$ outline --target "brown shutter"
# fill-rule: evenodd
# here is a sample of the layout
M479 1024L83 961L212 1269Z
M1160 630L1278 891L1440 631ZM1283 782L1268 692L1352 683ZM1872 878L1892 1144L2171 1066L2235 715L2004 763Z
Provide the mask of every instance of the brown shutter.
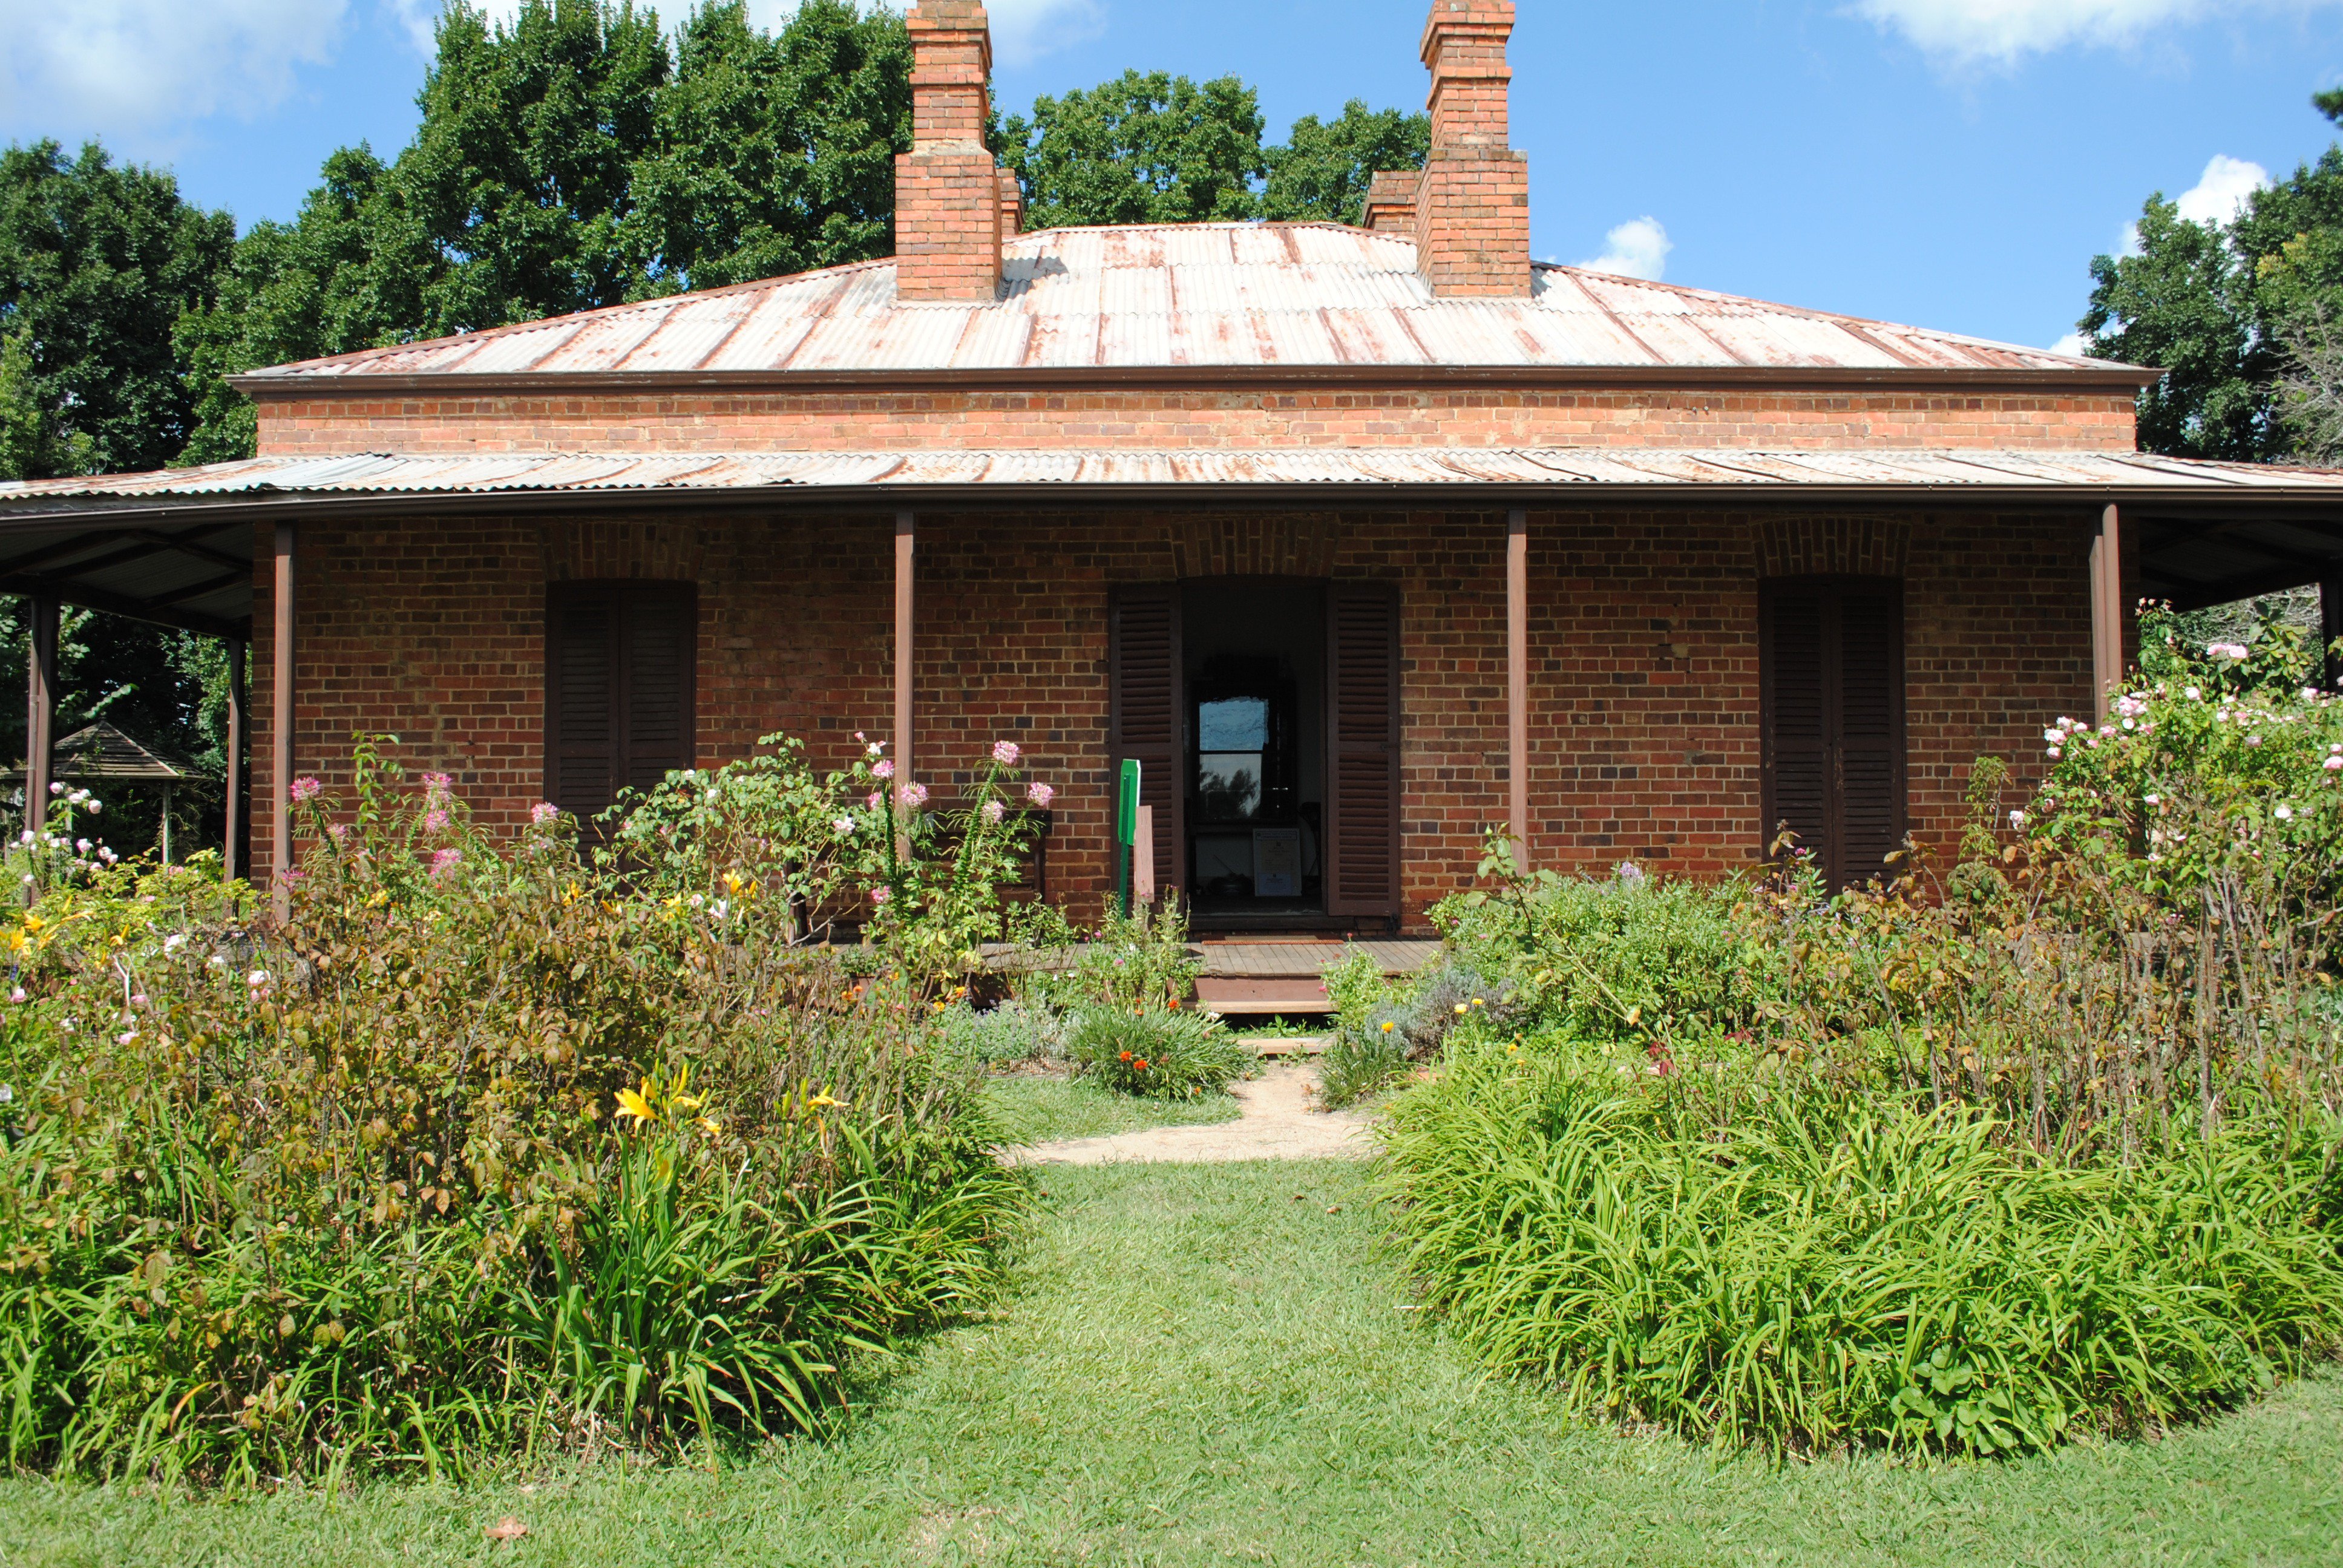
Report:
M1875 579L1847 583L1838 595L1838 695L1835 792L1840 844L1835 879L1841 883L1858 883L1884 874L1885 859L1900 847L1905 831L1902 627L1900 584Z
M1763 843L1769 853L1785 826L1796 834L1798 844L1827 867L1830 844L1828 791L1828 726L1826 721L1825 595L1820 588L1793 583L1765 584L1761 615Z
M555 585L548 594L547 623L546 798L564 809L588 819L608 807L621 788L648 789L672 770L692 766L695 759L694 665L696 651L696 596L690 585L592 582Z
M1109 824L1122 759L1134 758L1141 763L1141 801L1154 811L1155 883L1159 890L1170 890L1184 882L1184 683L1182 677L1180 597L1177 584L1119 585L1112 592L1110 608L1110 736Z
M627 788L648 791L671 772L694 767L696 759L693 690L696 637L696 597L689 586L659 584L628 588L623 598L621 654L625 682L622 713L625 745L620 778Z
M1392 919L1400 914L1400 667L1399 606L1396 592L1387 584L1337 582L1328 588L1328 786L1325 868L1327 911L1337 916Z
M1766 583L1761 599L1761 707L1764 841L1768 849L1785 821L1835 890L1882 874L1885 858L1900 846L1906 828L1906 798L1901 586L1894 580L1874 578L1811 578Z

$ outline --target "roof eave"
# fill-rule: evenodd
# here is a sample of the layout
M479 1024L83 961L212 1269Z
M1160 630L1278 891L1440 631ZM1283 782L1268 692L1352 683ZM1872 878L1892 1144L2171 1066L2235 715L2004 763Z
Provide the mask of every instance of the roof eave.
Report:
M1725 366L1694 367L1644 366L1442 366L1374 364L878 369L822 371L731 371L372 374L329 375L259 371L227 378L229 385L259 401L424 394L469 397L561 393L781 392L1094 389L1111 387L1182 389L1323 386L1402 389L1482 387L1545 389L1702 390L1751 387L1849 391L1890 388L1966 388L2133 394L2162 378L2161 369L2117 365L2042 367Z

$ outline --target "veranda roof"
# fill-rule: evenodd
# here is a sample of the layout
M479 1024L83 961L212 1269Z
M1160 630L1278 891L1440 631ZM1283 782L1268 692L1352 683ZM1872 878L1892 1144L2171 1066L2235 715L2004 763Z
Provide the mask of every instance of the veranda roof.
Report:
M2077 509L2121 503L2137 542L2145 592L2187 607L2321 579L2343 567L2343 470L2185 460L2136 453L1871 448L1788 451L1550 448L1372 447L1252 451L1068 450L476 454L264 457L187 469L0 484L0 592L46 592L70 602L231 636L250 618L255 532L268 517L327 513L384 521L420 513L548 507L750 504L868 508L1107 504L1205 498L1259 505L1684 506L1911 508L1990 505Z
M203 778L196 770L164 758L114 726L101 720L54 743L51 777L60 781L79 782L100 781L174 784ZM21 759L0 779L11 783L21 783L26 769Z

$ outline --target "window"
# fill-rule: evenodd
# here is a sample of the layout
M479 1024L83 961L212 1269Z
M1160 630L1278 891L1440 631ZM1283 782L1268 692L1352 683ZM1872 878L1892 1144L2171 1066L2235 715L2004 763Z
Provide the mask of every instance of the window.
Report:
M1761 602L1761 716L1765 842L1769 850L1785 823L1814 859L1834 890L1877 877L1906 833L1902 583L1889 578L1813 578L1771 580L1763 586Z
M585 582L556 585L548 595L547 642L546 798L564 810L588 819L608 807L621 789L647 789L672 772L695 764L696 590L689 583Z

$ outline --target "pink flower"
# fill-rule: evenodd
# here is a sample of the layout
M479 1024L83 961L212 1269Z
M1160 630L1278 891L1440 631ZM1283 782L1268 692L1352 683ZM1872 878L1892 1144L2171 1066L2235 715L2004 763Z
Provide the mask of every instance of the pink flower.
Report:
M449 813L444 809L435 809L426 814L422 819L422 825L427 831L435 832L442 831L449 826L450 819Z
M14 1003L21 1004L27 1001L28 994L23 987L17 987L11 992L10 1000Z
M998 825L1004 819L1006 813L1005 803L998 799L986 800L982 808L982 817L988 824ZM2338 759L2339 763L2343 763L2343 759Z
M870 890L870 899L874 905L883 907L890 897L890 890L880 885Z
M892 759L882 759L874 764L871 770L874 777L882 779L891 779L896 771Z
M423 774L423 781L428 792L435 795L444 795L451 789L453 782L452 777L447 773L433 771Z
M910 809L917 809L925 804L929 797L929 792L925 787L917 783L906 783L900 787L898 792L899 799L903 807Z
M545 827L556 821L561 814L560 809L550 802L541 801L532 808L531 814L532 824L538 827Z
M2325 770L2335 772L2343 771L2343 755L2330 755L2322 764Z
M884 798L882 792L874 791L867 797L866 805L869 809L879 809L884 803Z
M336 822L329 825L327 830L330 838L338 845L346 842L349 830L348 824Z
M1012 741L1004 739L996 742L991 750L993 760L1001 767L1013 767L1018 763L1021 754L1020 748Z
M317 779L309 775L294 779L289 789L289 797L295 803L306 802L316 799L322 791L322 782Z
M436 878L445 879L453 876L459 865L462 858L461 851L451 847L436 850L432 856L431 875Z
M1027 798L1031 804L1038 809L1047 809L1054 798L1054 789L1050 785L1036 779L1028 788Z

